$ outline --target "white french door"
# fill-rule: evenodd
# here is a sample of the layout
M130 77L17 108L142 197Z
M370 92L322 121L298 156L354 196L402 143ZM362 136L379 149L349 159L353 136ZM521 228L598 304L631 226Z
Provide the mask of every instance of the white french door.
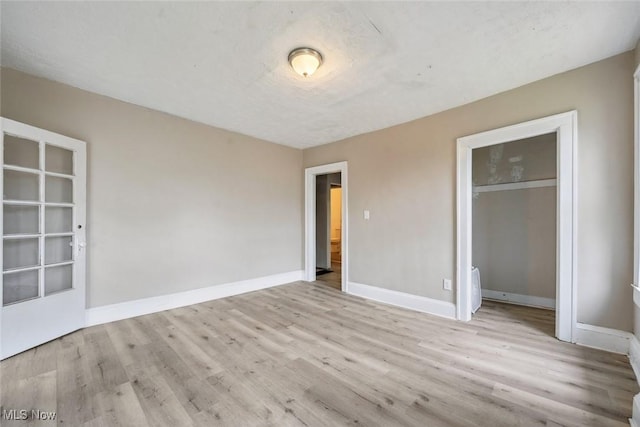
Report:
M1 140L0 161L3 167L0 183L3 193L3 207L0 213L2 228L2 283L0 295L2 301L0 331L0 358L4 359L85 326L85 282L86 260L85 248L86 188L86 148L84 142L0 117Z

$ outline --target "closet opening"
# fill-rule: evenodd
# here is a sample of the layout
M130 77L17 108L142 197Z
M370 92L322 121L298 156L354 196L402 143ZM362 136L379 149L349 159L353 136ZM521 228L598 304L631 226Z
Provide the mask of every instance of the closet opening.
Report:
M492 310L507 312L509 316L520 323L554 335L556 302L557 182L557 132L472 149L472 312L476 312L483 303ZM532 309L518 308L513 305L531 307Z
M555 336L562 341L576 342L578 325L576 317L576 301L578 273L577 266L577 216L576 201L577 111L562 113L458 138L457 142L456 265L456 317L463 321L470 321L479 295L474 295L473 277L477 272L471 267L484 262L482 257L490 255L490 248L481 253L474 228L482 222L482 218L474 218L474 210L478 210L477 204L488 204L487 208L495 210L487 218L493 222L492 240L505 238L504 233L517 212L525 206L535 209L540 209L539 203L531 201L519 206L513 201L511 206L506 202L499 210L496 206L498 194L523 190L523 185L542 193L551 191L555 180L555 248L554 263L550 268L555 275ZM513 259L535 251L530 245L548 238L548 233L554 228L549 225L547 216L545 226L527 228L523 224L518 230L515 239L499 264L507 266L504 272L495 272L489 266L486 277L480 269L480 287L497 286L498 279L514 273ZM543 138L555 139L555 178L551 178L545 173L536 175L524 162L528 159L523 154L506 152L514 142L525 140L524 145L534 138ZM496 292L492 296L516 302L539 305L550 305L553 299L548 294L528 295L524 301L518 292L524 292L525 283L517 283L513 291L486 288ZM530 268L536 272L524 274L529 268L523 270L519 273L522 281L527 283L531 280L551 280L543 273L550 254L539 254L536 262ZM484 160L477 160L476 173L483 172L484 178L477 176L476 180L485 179L484 186L473 182L473 150L489 147L484 153L476 151L478 159L484 155ZM552 192L544 196L540 196L541 200L552 198ZM503 148L491 148L504 143Z

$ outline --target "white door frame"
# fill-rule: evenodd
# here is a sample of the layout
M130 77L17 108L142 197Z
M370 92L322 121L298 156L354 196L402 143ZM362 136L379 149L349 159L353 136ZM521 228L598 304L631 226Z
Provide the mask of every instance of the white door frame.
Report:
M341 256L342 260L341 281L341 289L344 293L348 291L348 199L348 190L347 161L338 162L304 169L305 171L305 280L311 282L316 280L316 209L316 176L321 175L341 172L342 203L341 210L342 225L341 238Z
M633 293L634 303L640 307L640 279L640 64L634 74L634 208L633 212L634 224L634 268L633 283L635 291Z
M640 203L640 66L639 64L634 73L634 207L633 211L634 233L634 252L633 256L634 266L633 281L632 285L633 289L634 313L640 306ZM637 402L639 394L634 395L631 423L631 425L637 425L639 409ZM632 366L636 372L637 355L634 350L634 340L637 344L637 339L632 337L630 348L630 358ZM634 328L634 333L638 335L638 331Z
M458 320L471 321L471 296L472 292L471 277L472 255L472 150L478 148L556 132L557 138L557 222L556 240L557 244L556 263L556 337L563 341L575 342L576 315L577 251L577 219L576 215L577 197L577 163L576 159L577 137L577 110L538 119L464 137L457 139L457 278L456 313Z

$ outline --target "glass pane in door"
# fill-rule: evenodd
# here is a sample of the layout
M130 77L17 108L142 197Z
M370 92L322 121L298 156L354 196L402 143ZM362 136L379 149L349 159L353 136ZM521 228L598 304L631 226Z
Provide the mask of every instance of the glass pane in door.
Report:
M22 272L8 273L3 275L3 305L10 304L21 301L34 298L38 296L38 270L31 270Z
M72 232L72 208L68 207L45 207L45 233L61 233Z
M58 292L72 288L72 265L49 267L45 268L45 296Z
M39 144L40 143L6 134L4 136L4 164L35 169L39 169Z
M9 170L4 170L4 200L37 201L39 200L39 175L35 173L31 173Z
M39 234L39 206L9 205L5 204L3 208L3 229L5 235L26 234Z
M73 203L72 183L71 179L53 176L46 176L45 183L45 201L51 203Z
M55 237L49 237L45 238L45 263L46 265L64 262L72 260L72 240L71 236L57 236Z
M3 246L3 267L5 271L10 269L30 267L39 265L39 238L25 238L23 239L4 239Z
M45 170L48 172L52 172L70 175L73 175L73 152L69 150L59 147L47 144L46 146L45 159Z

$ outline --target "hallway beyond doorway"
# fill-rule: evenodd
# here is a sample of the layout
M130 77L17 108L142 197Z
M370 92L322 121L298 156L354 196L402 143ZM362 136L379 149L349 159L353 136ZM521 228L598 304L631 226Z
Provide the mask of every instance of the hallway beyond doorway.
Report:
M321 284L327 285L337 290L341 290L341 262L332 261L331 265L333 270L326 273L321 274L317 273L316 283Z

